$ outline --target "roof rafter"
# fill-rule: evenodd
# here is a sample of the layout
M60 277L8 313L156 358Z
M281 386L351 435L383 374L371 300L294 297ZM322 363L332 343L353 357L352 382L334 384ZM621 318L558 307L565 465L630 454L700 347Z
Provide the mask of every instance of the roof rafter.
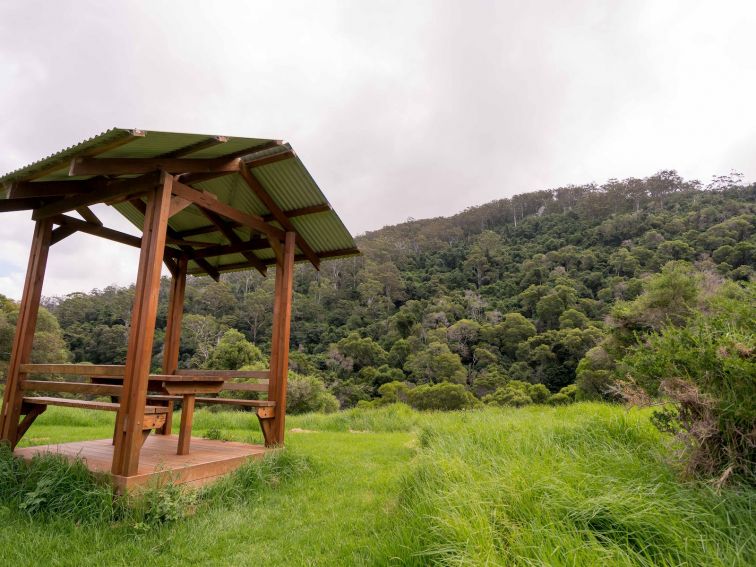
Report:
M230 173L238 171L240 164L240 158L230 159L226 157L206 159L198 158L84 158L79 157L72 160L69 171L69 176L97 175L123 175L142 174L157 170L162 170L172 174L183 173Z
M115 181L108 184L106 188L101 191L76 195L52 203L35 210L32 216L33 220L39 220L70 211L77 208L131 195L137 195L145 192L160 182L160 172L154 173L136 178Z
M233 228L226 223L219 215L211 211L205 209L201 209L202 213L214 224L215 224L232 245L237 245L244 244L244 241L235 233ZM264 263L250 250L246 250L241 252L250 264L251 266L256 268L264 277L267 273L267 269Z
M263 187L262 185L246 167L242 167L239 172L248 187L260 200L270 212L278 223L287 231L295 233L297 245L304 254L307 259L311 262L316 269L319 269L320 261L318 256L301 235L297 231L289 219Z
M284 211L285 215L290 218L332 211L330 204L320 204L296 209L292 209ZM207 225L178 232L183 237L213 233L219 231L215 225ZM262 215L264 222L270 222L275 220L274 216L270 214ZM241 225L237 223L228 221L235 228Z
M180 249L188 259L194 261L200 268L203 272L208 274L214 281L219 281L220 277L220 272L205 260L201 258L195 258L192 246L188 245L179 245ZM146 204L140 199L134 199L128 202L133 206L144 216L146 212ZM177 239L176 231L169 226L168 225L166 233L168 238ZM174 188L176 183L174 178Z
M217 200L216 196L212 194L192 188L179 181L174 181L173 188L173 193L192 202L201 208L209 210L220 215L272 238L276 238L280 241L284 236L284 231L264 222L262 217L242 212L228 205Z
M122 146L145 136L145 132L141 130L133 129L125 131L123 135L109 143L98 146L82 153L79 157L92 157ZM57 160L52 164L39 171L34 173L26 179L27 181L44 177L49 174L62 169L69 160L65 157L61 157L59 161Z
M229 139L224 136L213 136L206 139L163 154L159 157L166 158L177 158L186 156L217 145L226 143Z

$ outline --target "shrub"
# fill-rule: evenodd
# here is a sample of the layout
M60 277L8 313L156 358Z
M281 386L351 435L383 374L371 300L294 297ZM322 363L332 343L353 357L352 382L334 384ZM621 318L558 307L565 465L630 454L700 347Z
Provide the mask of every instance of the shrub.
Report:
M484 403L493 405L502 406L522 407L522 406L534 403L528 392L529 384L516 380L512 380L505 385L499 388L492 394L488 395L483 398Z
M744 477L754 484L756 477L753 468L756 461L756 380L756 327L752 310L756 289L754 283L742 288L731 284L724 287L711 299L703 312L697 314L683 327L669 325L631 349L619 364L621 373L652 396L661 395L674 402L674 407L657 412L656 423L662 429L676 434L684 445L683 455L687 472L709 476L718 476L721 482L733 475Z
M541 384L531 384L528 388L528 394L534 403L544 403L549 398L550 394L549 390L545 385Z
M407 391L406 394L409 405L418 410L456 410L472 408L478 403L476 398L461 384L453 384L448 382L434 385L427 385L419 386Z
M561 393L557 393L549 396L548 403L551 405L565 405L571 402L570 398L565 394Z
M374 401L378 402L378 405L385 405L399 402L403 403L407 403L408 398L408 394L410 390L410 385L405 382L395 381L381 385L378 392L381 397Z
M290 371L288 380L287 397L287 412L294 414L300 413L317 412L330 413L339 410L339 402L335 396L328 391L324 383L318 379L312 376L303 376Z

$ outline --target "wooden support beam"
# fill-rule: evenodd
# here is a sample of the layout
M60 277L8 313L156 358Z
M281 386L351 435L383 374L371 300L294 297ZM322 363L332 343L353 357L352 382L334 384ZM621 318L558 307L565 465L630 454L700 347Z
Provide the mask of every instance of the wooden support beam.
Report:
M249 156L275 148L285 145L283 140L273 140L266 142L245 148L244 148L227 155L227 157L240 157Z
M118 377L124 376L125 368L123 365L103 365L81 364L28 364L21 364L21 372L25 374L57 374L79 376L95 376Z
M339 258L351 256L361 255L360 249L351 248L349 249L343 249L318 253L321 260L332 258ZM229 271L235 271L249 269L253 267L249 262L237 262L235 263L222 264L216 267L221 273ZM302 253L295 255L295 262L300 262L308 260ZM275 258L261 260L268 266L275 265L277 262ZM195 275L202 272L196 269L192 269L189 274Z
M179 436L177 454L182 455L188 454L191 440L191 434L195 402L195 397L194 393L189 395L184 395L182 404Z
M141 238L96 224L89 223L67 215L57 215L51 219L56 223L61 225L61 228L67 228L98 236L116 242L138 248L141 247Z
M229 254L240 253L256 250L262 250L270 247L268 239L258 237L254 237L246 241L240 239L238 243L227 245L229 244L216 245L197 251L194 256L201 258L216 257Z
M278 140L273 140L264 143L238 150L232 153L226 154L225 158L235 158L245 156L250 156L281 146L285 142ZM197 183L214 179L221 176L230 174L232 172L223 172L219 173L186 173L180 176L179 181L186 184Z
M197 190L180 182L175 182L173 189L174 194L191 201L200 208L208 210L272 238L282 240L285 234L282 230L265 223L260 216L248 214L240 211L227 204L220 202L215 195L207 192Z
M19 423L16 435L16 439L12 444L12 449L14 448L36 419L41 414L48 408L44 405L35 405L30 407L26 407L26 413L23 420Z
M240 163L239 157L230 159L225 157L208 159L176 158L95 158L77 157L72 160L69 171L69 176L98 175L123 175L144 174L152 171L161 170L171 173L226 173L239 171Z
M85 150L79 157L92 157L109 151L127 144L145 136L145 132L138 130L129 130L124 132L118 137L111 142L97 146L89 150ZM37 179L44 177L65 167L69 160L65 157L61 157L49 166L41 170L34 173L28 180Z
M40 302L52 231L52 221L45 219L36 223L32 241L25 282L17 319L16 329L7 371L7 376L3 400L2 414L0 418L0 438L14 446L18 439L18 431L23 395L20 384L24 377L22 368L30 359Z
M196 259L194 257L194 251L191 245L187 244L179 244L180 251L199 266L203 272L207 274L216 281L219 281L220 277L220 273L211 265L205 260L200 258ZM144 202L139 199L135 199L129 202L140 212L146 216L146 206ZM176 237L176 231L169 226L167 226L167 237L171 240L181 240ZM176 183L174 177L174 184Z
M201 209L204 215L214 224L218 227L218 228L229 241L231 245L241 245L245 243L242 240L226 222L218 215L211 211ZM255 255L253 251L247 249L241 252L250 264L251 266L255 268L265 277L267 268L263 262Z
M187 200L177 196L173 196L171 200L171 205L169 213L171 217L177 214L192 204L191 202Z
M289 150L265 157L256 158L253 156L243 161L243 163L248 168L256 168L286 160L296 157L296 154L293 149L289 149Z
M217 145L226 143L229 139L224 136L214 136L195 143L161 155L162 158L177 158L186 156Z
M266 439L266 445L283 445L285 421L291 314L293 287L294 260L296 244L296 235L292 232L287 232L283 246L278 242L273 243L277 258L275 279L275 289L269 382L268 399L276 402L276 412L270 428L270 440Z
M177 373L180 348L180 338L181 334L188 260L185 256L178 259L176 272L171 279L168 308L167 321L165 333L162 370L164 375L172 375ZM171 435L172 419L168 419L159 433L166 435Z
M148 197L133 308L120 409L117 418L113 461L111 470L114 475L129 476L137 473L141 446L148 378L152 356L152 350L157 312L162 259L164 250L173 179L171 175L163 174L161 185L151 191Z
M0 199L0 212L7 212L38 209L58 199L41 199L37 197L22 197L20 198L16 198Z
M61 241L74 233L78 230L72 226L60 226L53 230L50 243L51 246Z
M283 211L286 216L290 218L332 211L330 204L321 204L312 206ZM182 238L198 235L213 233L219 229L213 224L177 232ZM267 214L262 216L264 222L270 222L276 220L272 214ZM241 226L237 223L229 221L228 224L235 228Z
M76 208L76 212L87 222L99 226L103 226L102 222L88 206L84 206Z
M105 188L107 180L103 178L95 178L97 179L32 182L24 181L10 184L8 195L9 198L28 198L59 197L82 193L88 193L97 190L101 190Z
M270 212L278 223L288 232L293 232L296 236L296 241L298 246L315 268L319 269L320 261L317 255L301 235L297 233L295 228L289 219L275 202L262 185L247 168L242 167L239 173L249 188L265 206Z
M291 218L332 211L330 204L322 204L282 211L287 218ZM263 215L263 219L267 222L274 220L277 220L273 214Z
M133 195L137 195L151 190L160 181L160 174L157 172L131 179L120 180L109 183L104 190L83 194L78 194L55 202L34 211L32 218L36 220L47 218L73 210L77 208Z

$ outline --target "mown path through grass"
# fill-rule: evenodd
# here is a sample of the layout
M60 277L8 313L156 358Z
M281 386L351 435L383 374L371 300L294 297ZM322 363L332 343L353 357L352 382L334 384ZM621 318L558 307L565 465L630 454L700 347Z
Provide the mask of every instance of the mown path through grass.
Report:
M0 510L0 565L179 565L194 564L217 565L350 565L371 564L370 551L390 528L400 477L413 454L409 446L413 436L407 432L365 433L315 431L288 434L288 450L310 459L312 470L273 489L263 491L251 503L227 508L211 507L176 523L148 529L137 529L129 525L75 526L72 522L31 520L7 509ZM107 435L109 424L105 421L88 422L89 416L82 416L78 426L64 428L56 424L53 414L47 424L43 420L29 438L45 443ZM251 429L245 427L247 420L237 416L220 431L225 437L249 441ZM198 425L216 429L220 418L209 415L198 419Z

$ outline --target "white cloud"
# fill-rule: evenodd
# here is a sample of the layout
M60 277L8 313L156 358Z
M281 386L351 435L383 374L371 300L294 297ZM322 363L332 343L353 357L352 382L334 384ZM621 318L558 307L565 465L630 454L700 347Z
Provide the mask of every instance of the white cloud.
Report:
M549 2L438 1L358 3L333 2L206 2L196 1L55 3L30 0L0 5L0 170L8 171L113 126L280 138L290 140L353 233L405 220L453 213L465 207L525 191L625 176L644 176L663 168L677 168L685 177L706 179L735 168L756 179L756 106L750 101L756 86L756 5L751 2L553 0ZM135 251L79 235L62 242L52 251L46 295L132 281ZM19 273L24 269L31 227L27 214L6 214L0 227L0 292L18 297ZM90 276L64 261L72 258L88 264Z

